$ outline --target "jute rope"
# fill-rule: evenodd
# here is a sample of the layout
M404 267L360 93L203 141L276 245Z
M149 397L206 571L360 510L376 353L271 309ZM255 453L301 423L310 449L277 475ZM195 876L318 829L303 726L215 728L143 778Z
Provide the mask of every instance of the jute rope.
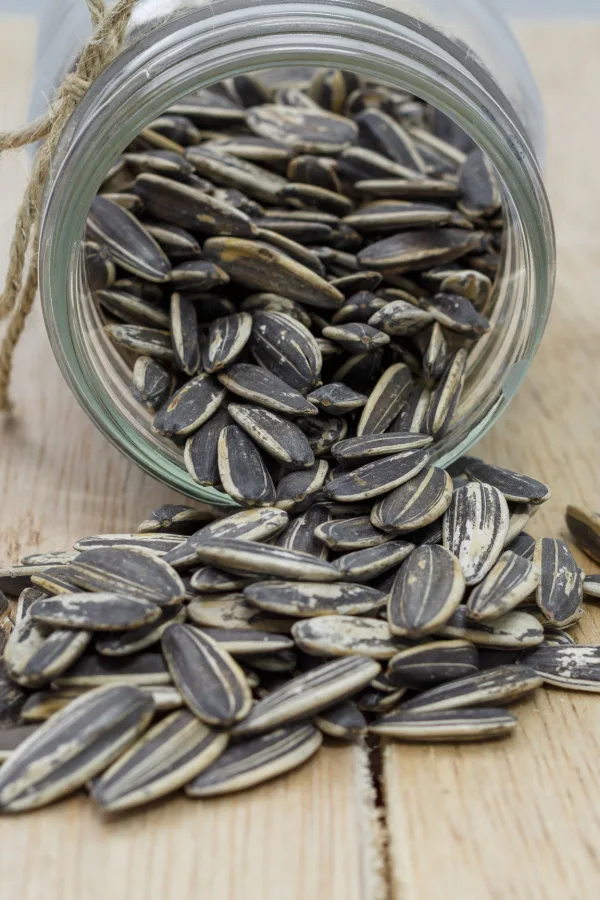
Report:
M53 156L61 134L67 121L92 84L121 50L132 11L137 0L119 0L107 11L104 0L86 0L94 31L91 38L80 54L74 71L66 75L45 115L24 128L11 133L0 133L0 151L16 150L32 143L41 142L33 166L31 176L18 212L10 252L8 269L3 293L0 297L0 319L11 317L0 345L0 411L9 411L12 407L8 394L14 353L37 293L38 283L38 251L41 203Z

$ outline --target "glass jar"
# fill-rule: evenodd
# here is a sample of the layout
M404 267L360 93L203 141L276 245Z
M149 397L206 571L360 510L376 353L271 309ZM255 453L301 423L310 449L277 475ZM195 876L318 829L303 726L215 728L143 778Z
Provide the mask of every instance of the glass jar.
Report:
M392 84L419 96L456 120L489 155L502 185L506 230L492 329L470 352L467 380L454 426L436 446L436 457L444 466L466 450L498 419L519 386L542 338L552 298L555 251L551 216L539 168L544 152L544 128L539 96L529 68L510 30L486 3L475 0L376 0L219 0L174 13L177 2L146 0L137 10L136 27L141 34L92 87L69 122L56 153L44 208L40 250L41 294L47 328L56 358L79 402L105 435L147 472L191 497L224 501L223 494L197 485L186 471L180 450L150 431L150 415L137 404L129 390L130 370L106 336L87 287L80 247L88 208L108 169L139 131L180 97L213 82L245 72L285 65L335 66ZM162 13L159 25L152 18Z

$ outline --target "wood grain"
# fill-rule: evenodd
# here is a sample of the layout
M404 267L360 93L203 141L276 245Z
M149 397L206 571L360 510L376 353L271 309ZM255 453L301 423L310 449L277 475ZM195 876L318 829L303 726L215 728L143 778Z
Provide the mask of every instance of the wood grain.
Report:
M393 900L567 900L600 894L600 769L600 700L597 696L549 689L515 708L521 721L518 734L508 741L480 746L388 746L385 755L385 781ZM568 502L600 508L600 328L598 314L598 237L600 233L600 171L597 164L598 126L594 113L600 81L600 27L592 25L569 26L563 24L519 28L519 34L545 99L549 131L548 182L558 238L558 280L554 307L546 336L526 382L501 421L475 451L487 459L532 474L551 484L554 496L531 522L532 535L564 536L564 509ZM600 642L600 613L591 603L583 625L575 633L579 640ZM599 571L582 553L576 556L588 572Z
M0 819L1 872L0 897L31 900L197 900L380 900L385 889L380 877L378 825L366 762L366 752L362 747L325 748L301 770L262 789L231 798L207 801L171 800L139 814L104 822L85 797L77 797L34 815ZM18 410L27 412L0 423L0 564L14 562L29 550L64 548L84 534L131 531L157 504L185 499L146 476L112 447L93 427L68 390L53 359L39 309L34 312L17 353L12 396ZM34 45L34 22L7 20L0 29L0 131L17 126L25 116L29 99ZM28 156L0 158L0 267L4 268L16 206L25 184Z

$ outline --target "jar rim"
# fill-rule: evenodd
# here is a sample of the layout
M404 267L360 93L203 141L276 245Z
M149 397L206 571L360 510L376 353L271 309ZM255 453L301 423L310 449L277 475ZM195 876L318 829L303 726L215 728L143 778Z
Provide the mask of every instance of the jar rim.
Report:
M66 126L54 158L50 189L46 194L40 243L41 294L47 330L62 373L89 416L113 442L153 476L196 498L225 501L222 494L195 484L181 465L145 445L123 413L111 404L93 369L88 364L69 313L77 291L75 272L88 209L110 165L143 127L183 94L235 74L277 66L302 65L335 66L394 83L439 108L463 127L489 156L518 213L535 290L535 315L519 367L515 368L501 400L443 454L439 464L445 465L483 435L516 391L540 342L548 316L554 278L554 236L549 204L531 143L515 111L485 69L473 56L465 62L453 41L435 28L390 7L367 0L262 2L246 8L237 0L221 0L207 8L188 11L157 27L118 57L90 89Z

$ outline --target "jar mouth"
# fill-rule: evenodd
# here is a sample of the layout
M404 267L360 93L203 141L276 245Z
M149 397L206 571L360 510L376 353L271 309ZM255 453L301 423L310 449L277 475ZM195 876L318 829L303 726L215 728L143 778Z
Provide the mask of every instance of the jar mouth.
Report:
M218 491L198 485L188 474L178 450L149 432L149 418L142 413L127 388L129 371L104 334L85 284L80 250L88 209L108 169L141 129L182 96L224 78L260 69L295 65L333 66L396 85L439 108L467 131L491 159L503 188L506 234L495 327L476 347L469 360L469 375L457 422L436 446L435 459L445 467L485 433L516 392L539 345L548 316L554 280L554 239L550 211L535 157L524 129L490 75L476 59L463 60L455 42L437 30L372 0L338 0L334 3L296 2L263 3L243 10L235 0L223 0L194 12L188 12L159 27L116 60L90 90L67 125L56 153L40 242L41 291L47 330L62 372L85 411L110 440L151 475L190 496L214 502L233 503ZM93 353L89 344L90 332L101 336Z

